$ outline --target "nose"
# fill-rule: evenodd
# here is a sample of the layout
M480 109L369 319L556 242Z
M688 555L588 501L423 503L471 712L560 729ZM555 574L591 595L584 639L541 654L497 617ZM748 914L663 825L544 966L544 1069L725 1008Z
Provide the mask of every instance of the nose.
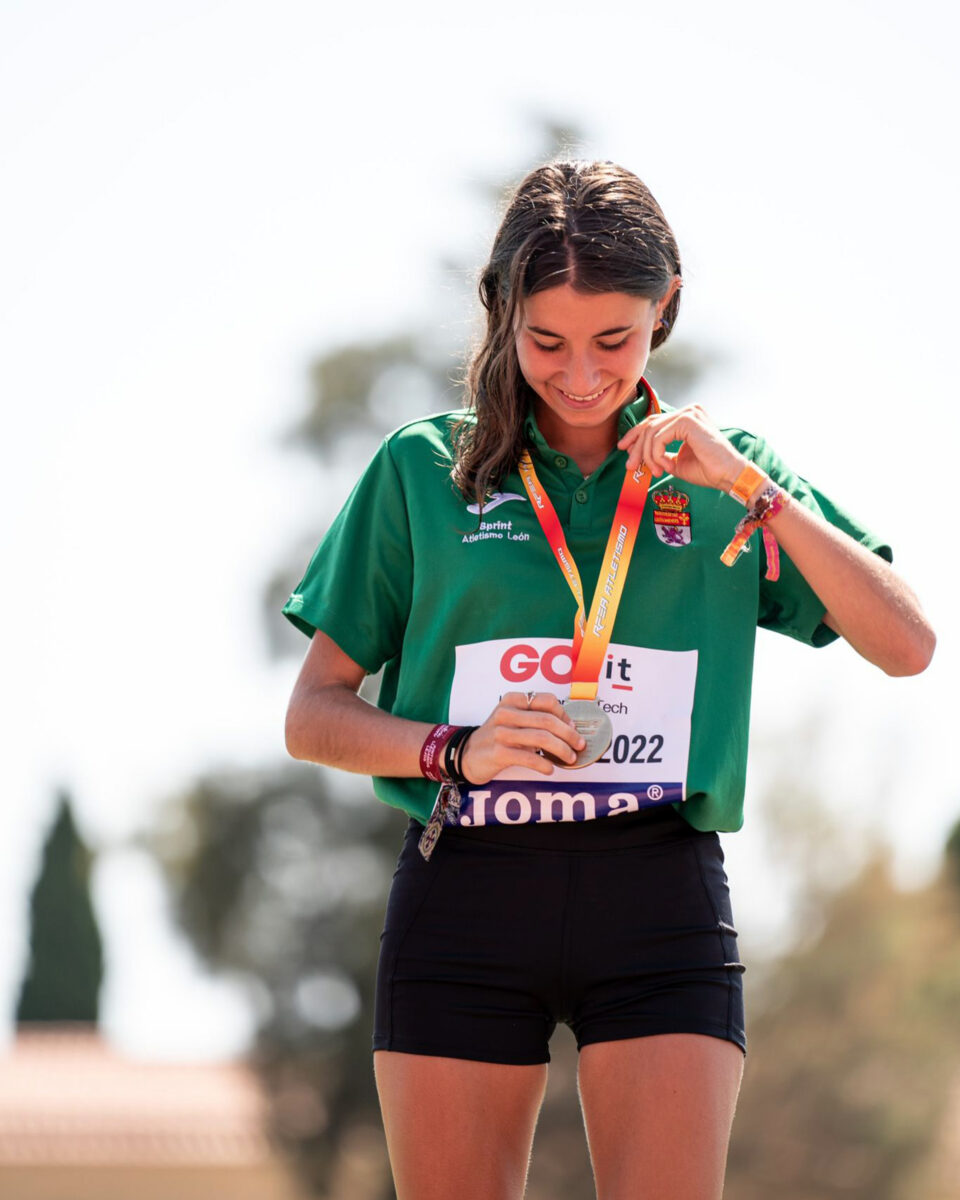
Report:
M564 391L579 396L591 395L603 387L602 376L599 364L593 356L585 354L571 356L562 375L563 381L560 385Z

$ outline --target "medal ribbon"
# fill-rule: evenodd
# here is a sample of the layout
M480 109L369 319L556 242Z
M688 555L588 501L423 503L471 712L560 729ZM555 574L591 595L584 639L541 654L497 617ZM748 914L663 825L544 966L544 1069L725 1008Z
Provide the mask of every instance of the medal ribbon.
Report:
M621 489L589 615L585 620L585 599L580 575L555 508L539 482L529 452L525 450L518 463L519 472L535 513L577 604L573 642L573 669L570 699L596 700L599 680L624 587L651 480L650 468L646 467L626 475ZM655 393L645 379L640 380L649 397L649 412L660 413L660 407Z

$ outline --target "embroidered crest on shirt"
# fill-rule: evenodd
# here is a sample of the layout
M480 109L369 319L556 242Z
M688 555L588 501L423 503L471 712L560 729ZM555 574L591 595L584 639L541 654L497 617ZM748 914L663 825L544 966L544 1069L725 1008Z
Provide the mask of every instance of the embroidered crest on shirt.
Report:
M651 497L655 506L653 520L657 536L661 542L668 546L677 547L689 545L692 539L691 513L687 510L690 502L688 494L676 491L671 484L664 489L651 493Z

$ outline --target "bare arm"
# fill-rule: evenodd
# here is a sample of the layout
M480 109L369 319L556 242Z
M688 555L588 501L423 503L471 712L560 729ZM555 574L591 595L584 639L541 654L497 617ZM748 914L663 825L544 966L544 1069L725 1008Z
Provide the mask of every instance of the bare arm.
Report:
M926 618L914 593L887 562L800 504L791 502L767 523L777 539L826 608L824 622L846 639L861 655L891 675L910 675L922 672L930 662L937 641L933 630Z
M362 699L357 693L366 672L321 631L315 632L289 702L285 728L286 748L293 758L322 763L358 773L389 777L420 777L419 752L433 723L413 721L389 714ZM554 696L540 692L530 700L522 693L508 693L466 744L462 766L469 780L483 784L506 766L522 765L550 775L555 767L536 752L541 748L572 761L584 743Z
M915 596L889 564L797 502L790 501L769 523L770 529L825 607L824 620L862 655L892 676L921 673L930 662L937 639ZM675 412L650 417L626 433L618 445L628 451L628 471L646 462L656 476L668 472L687 482L728 491L748 462L721 433L700 406L695 405ZM676 439L684 443L676 454L668 453L666 447Z
M288 706L285 729L286 748L293 757L370 775L405 777L419 777L419 750L433 725L396 717L363 700L357 693L366 673L364 668L347 656L332 639L318 630L313 636Z

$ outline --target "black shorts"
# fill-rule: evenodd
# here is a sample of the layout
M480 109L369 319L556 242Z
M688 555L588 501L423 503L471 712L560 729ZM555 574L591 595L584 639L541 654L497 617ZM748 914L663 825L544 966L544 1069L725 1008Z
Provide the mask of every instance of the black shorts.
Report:
M373 1048L514 1064L550 1062L548 1042L559 1020L571 1026L579 1049L588 1043L664 1033L699 1033L733 1041L746 1053L742 975L721 846L717 834L697 831L668 804L628 814L580 822L444 829L428 862L421 857L417 843L424 826L411 818L405 835L387 904L378 965Z

